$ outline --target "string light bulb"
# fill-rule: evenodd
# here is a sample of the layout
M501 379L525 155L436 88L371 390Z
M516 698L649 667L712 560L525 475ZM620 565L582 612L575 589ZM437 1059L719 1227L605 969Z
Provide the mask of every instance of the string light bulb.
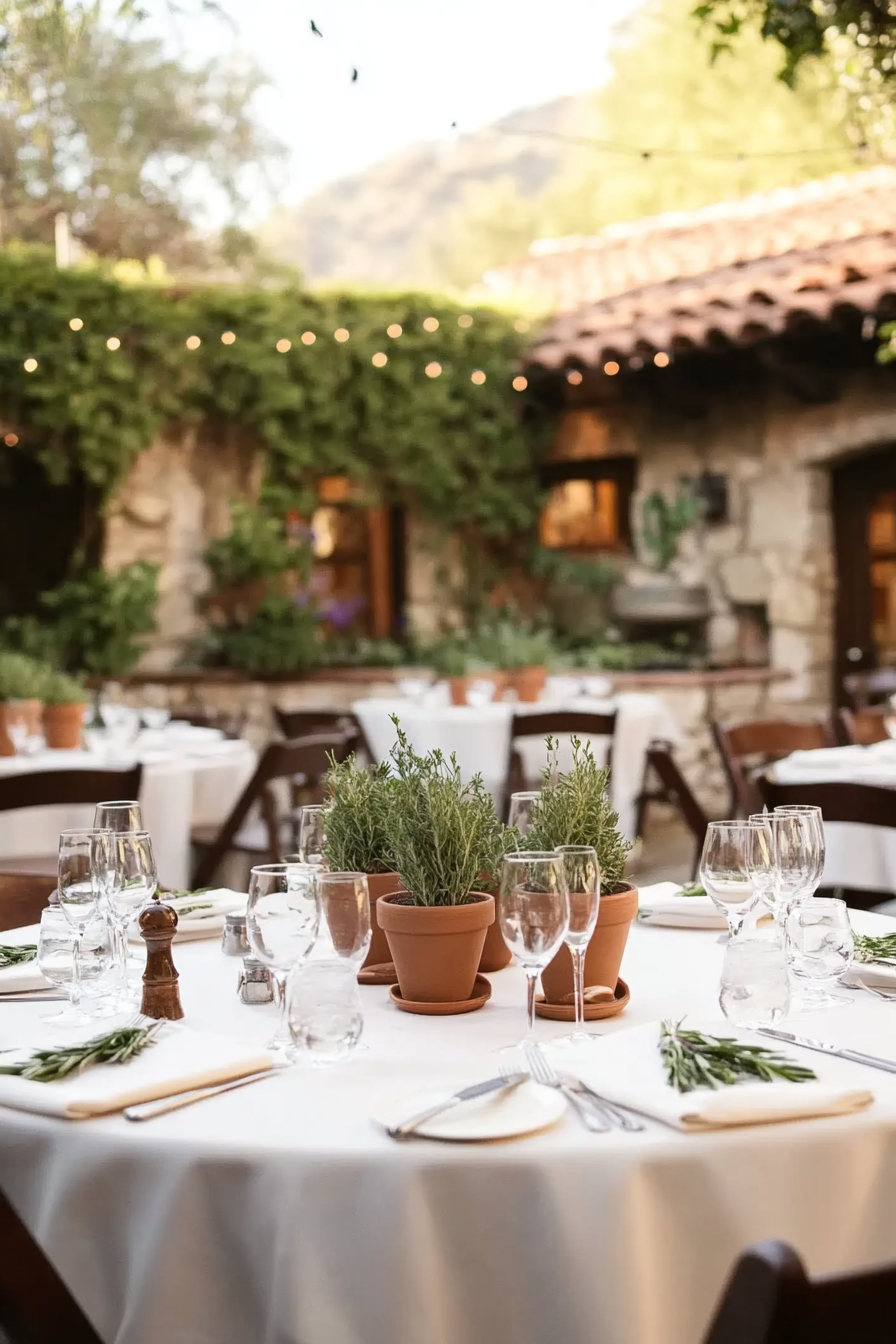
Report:
M292 342L288 339L282 338L276 342L276 350L280 353L287 353L292 347Z
M466 329L472 326L474 319L470 314L465 313L458 316L457 323L459 327Z
M396 339L402 335L403 329L399 323L391 323L386 330L386 334L391 338Z
M583 380L583 376L580 370L572 369L567 372L567 382L575 387L581 384Z
M428 316L422 323L424 330L431 333L439 329L439 320L433 316Z
M83 327L84 324L81 318L75 317L69 320L69 326L72 331L80 331Z
M228 330L228 331L223 332L220 338L222 343L228 346L234 344L237 338L234 332Z
M38 366L38 362L36 359L29 357L24 362L23 368L27 373L31 373L37 370Z
M350 338L350 333L348 329L341 327L334 332L334 339L340 343L346 343Z
M201 344L201 338L196 335L191 335L186 339L185 344L187 349L192 350L198 349Z
M384 367L388 361L388 356L383 352L377 352L373 354L371 362L375 367L380 368Z
M530 324L528 320L522 317L519 318L514 321L514 329L520 333L526 333L530 328Z
M7 433L4 438L4 443L9 447L15 447L19 441L18 436L14 433Z
M307 331L301 335L301 341L304 345L309 346L314 344L316 339L315 332Z
M615 376L619 371L620 366L617 361L610 360L603 366L603 372L608 376Z
M528 386L528 381L526 377L522 375L518 375L513 379L512 384L513 389L519 392L525 391Z
M471 375L471 382L477 385L483 385L486 381L486 374L481 370L474 370Z
M442 372L442 368L441 364L435 361L431 361L425 368L425 375L433 379L439 377Z
M664 368L668 366L670 362L670 356L665 351L659 351L655 354L653 362L658 368Z
M113 352L118 350L121 345L121 340L116 335L107 339L106 344L107 349Z

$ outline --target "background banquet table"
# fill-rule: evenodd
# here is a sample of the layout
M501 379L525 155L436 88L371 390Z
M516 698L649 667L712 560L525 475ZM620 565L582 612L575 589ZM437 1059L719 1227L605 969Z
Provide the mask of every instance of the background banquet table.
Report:
M396 714L413 747L422 753L438 747L447 755L454 751L466 780L478 771L499 803L503 791L509 754L511 723L514 714L569 711L606 713L616 708L617 718L612 760L611 792L623 832L631 839L635 839L636 801L642 787L647 747L655 737L677 742L681 734L668 708L659 696L639 693L623 693L611 700L579 696L569 700L550 700L528 705L497 702L475 707L420 704L410 699L373 698L355 702L351 708L361 723L371 749L378 762L387 758L396 738L390 715ZM523 739L518 744L528 778L536 788L547 757L543 742ZM561 771L571 765L570 738L561 737ZM592 738L597 759L602 762L606 757L608 738Z
M110 1344L484 1344L698 1344L726 1275L742 1247L763 1237L780 1236L795 1244L816 1274L896 1258L896 1077L838 1061L844 1080L875 1091L876 1104L858 1115L707 1134L682 1134L650 1123L643 1134L589 1135L568 1115L552 1130L519 1141L473 1146L391 1142L370 1117L385 1100L494 1075L495 1047L518 1039L523 1024L524 978L513 966L493 976L494 999L478 1013L441 1019L405 1015L390 1004L386 988L362 988L367 1050L330 1069L295 1070L138 1127L119 1117L76 1123L0 1109L0 1181ZM716 933L635 926L622 970L633 996L625 1015L596 1029L610 1032L673 1015L705 1027L719 1020L715 995L723 952ZM260 1044L272 1030L274 1006L246 1007L235 996L238 962L224 958L214 942L176 948L187 1021ZM893 1055L893 1007L857 991L853 1007L794 1019L794 1029ZM0 1004L0 1047L38 1038L40 1006ZM856 913L859 929L894 929L893 921ZM540 1038L568 1031L564 1024L537 1023Z
M257 755L247 741L229 740L212 730L205 730L208 735L146 733L131 752L110 759L82 751L41 751L33 755L0 758L0 775L6 776L31 771L62 769L129 768L139 759L144 763L140 798L144 822L151 833L161 884L173 890L188 887L190 875L190 833L193 826L222 824L255 769ZM56 853L60 829L93 824L93 806L53 807L0 813L0 856L4 861Z
M822 884L827 887L846 887L896 894L896 796L894 796L894 828L825 822L826 858ZM896 790L896 741L888 740L868 747L854 745L797 752L777 763L771 772L776 781L783 784L850 782L887 787Z

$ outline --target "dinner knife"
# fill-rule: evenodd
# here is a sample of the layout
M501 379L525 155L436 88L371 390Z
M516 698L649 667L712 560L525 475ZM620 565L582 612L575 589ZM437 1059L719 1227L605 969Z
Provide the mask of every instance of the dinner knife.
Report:
M528 1072L519 1072L506 1077L502 1076L472 1085L459 1091L448 1098L422 1111L395 1125L387 1126L387 1133L394 1138L403 1138L409 1136L419 1125L465 1101L496 1091L517 1086L529 1077Z
M896 1074L896 1061L875 1056L847 1048L841 1048L810 1038L801 1037L789 1032L771 1028L757 1028L758 1033L799 1047L812 1050Z

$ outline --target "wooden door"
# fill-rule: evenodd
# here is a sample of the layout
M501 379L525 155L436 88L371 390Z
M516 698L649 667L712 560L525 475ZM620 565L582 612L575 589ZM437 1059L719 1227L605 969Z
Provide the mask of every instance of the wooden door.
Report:
M833 496L837 577L836 637L837 653L836 688L838 703L848 703L842 692L842 678L846 673L896 665L896 445L891 445L833 471Z

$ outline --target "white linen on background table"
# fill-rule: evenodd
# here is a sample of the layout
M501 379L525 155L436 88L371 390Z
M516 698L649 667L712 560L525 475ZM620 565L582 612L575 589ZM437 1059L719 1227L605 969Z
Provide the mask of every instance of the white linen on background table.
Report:
M383 987L362 987L367 1050L330 1069L294 1071L139 1126L113 1117L77 1124L0 1109L0 1184L43 1244L108 1344L515 1344L698 1344L732 1263L746 1244L778 1236L794 1243L815 1274L896 1258L896 1077L834 1059L831 1081L874 1091L876 1102L859 1115L708 1134L683 1134L650 1122L644 1134L589 1135L570 1114L548 1132L512 1143L465 1147L423 1142L393 1143L370 1118L398 1096L494 1076L497 1047L522 1035L525 995L523 974L513 966L492 976L493 998L480 1012L451 1018L415 1017L396 1010ZM622 968L632 1000L622 1017L594 1025L600 1034L686 1014L693 1025L718 1021L717 986L724 952L716 933L634 926ZM210 944L193 943L175 953L187 1023L260 1045L274 1028L275 1006L246 1007L236 997L238 964ZM791 1019L792 1029L894 1057L894 1008L864 993L847 1009ZM0 1005L0 1048L41 1039L41 1005ZM891 919L855 914L861 932L896 930ZM541 1040L570 1031L567 1023L537 1022ZM812 1068L829 1060L799 1051Z
M193 826L222 824L256 768L257 755L249 743L240 739L221 743L213 754L195 754L184 748L169 752L153 746L140 750L144 762L140 798L144 822L151 835L161 884L172 889L185 889L190 879L190 831ZM0 859L55 854L60 830L92 825L94 808L90 806L32 808L0 814ZM43 751L33 756L0 758L0 774L7 775L40 770L130 768L136 758L109 761L79 749L75 751Z
M825 822L826 857L822 885L826 887L845 887L896 894L896 828ZM771 772L776 782L783 784L815 784L825 782L850 782L896 789L896 741L889 740L866 747L855 745L796 752L776 763ZM894 794L894 822L896 822L896 794Z
M545 701L534 704L489 703L483 706L431 706L400 698L373 698L355 702L351 708L360 721L376 760L386 760L396 739L390 716L396 714L413 747L421 754L438 747L447 755L455 752L465 780L478 772L499 803L503 792L510 745L511 720L515 714L561 712L606 713L616 708L617 715L612 764L611 794L624 834L635 840L636 802L642 786L647 748L654 737L679 742L681 733L665 703L656 695L625 692L610 700L596 700L582 696L565 702ZM543 742L523 739L518 743L528 780L537 788L547 757ZM572 757L569 735L560 737L560 770L568 770ZM608 738L590 738L599 762L606 760Z

